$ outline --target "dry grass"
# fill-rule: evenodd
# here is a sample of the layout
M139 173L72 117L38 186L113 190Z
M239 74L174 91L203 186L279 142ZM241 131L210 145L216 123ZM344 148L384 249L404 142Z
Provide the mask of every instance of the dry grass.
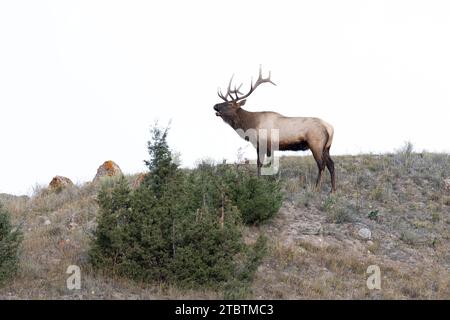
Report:
M298 243L287 245L275 243L265 263L259 270L261 275L255 282L253 287L256 298L269 299L273 298L280 299L448 299L450 295L450 281L447 270L438 265L430 264L426 266L420 265L414 266L389 260L382 256L378 256L373 248L368 247L366 252L357 252L344 247L336 246L316 246L307 241L299 241ZM366 283L369 276L366 272L369 265L376 265L380 267L382 279L381 290L368 290Z
M315 193L313 186L317 170L312 157L287 157L281 159L281 176L285 180L286 202L280 213L264 231L272 240L271 250L260 269L253 287L255 296L259 298L306 299L450 299L450 208L448 202L449 193L444 189L443 180L450 175L450 156L446 154L412 153L410 149L404 148L395 154L334 157L338 179L338 193L329 196L329 175L325 175L321 193ZM368 266L374 264L380 266L382 277L382 290L369 290L366 285ZM368 241L359 238L356 233L362 226L372 230L372 239Z

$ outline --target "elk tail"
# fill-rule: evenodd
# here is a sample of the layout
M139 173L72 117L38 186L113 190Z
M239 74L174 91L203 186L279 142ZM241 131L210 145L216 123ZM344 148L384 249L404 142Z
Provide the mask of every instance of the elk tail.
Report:
M334 130L334 129L330 124L326 123L325 124L326 130L328 134L328 139L325 146L325 150L326 149L330 150L329 149L331 146L333 140Z

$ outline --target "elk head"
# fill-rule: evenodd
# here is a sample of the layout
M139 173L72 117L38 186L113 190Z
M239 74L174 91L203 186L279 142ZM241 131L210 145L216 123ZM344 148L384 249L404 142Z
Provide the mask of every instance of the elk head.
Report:
M240 91L242 84L238 86L234 86L234 89L231 88L234 74L230 79L226 94L223 94L219 87L218 96L225 101L214 105L214 109L216 112L216 116L220 116L223 120L233 126L238 116L238 110L246 103L245 99L251 95L259 85L266 82L275 85L277 85L269 79L271 74L269 70L269 75L266 79L262 77L262 70L260 65L258 80L253 85L253 79L252 79L249 92L244 94Z

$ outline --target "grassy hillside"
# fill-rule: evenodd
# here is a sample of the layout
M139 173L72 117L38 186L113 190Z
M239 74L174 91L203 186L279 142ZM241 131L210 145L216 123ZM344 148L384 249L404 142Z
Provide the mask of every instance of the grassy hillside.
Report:
M322 193L312 192L313 177L316 173L313 158L285 158L282 162L282 175L286 182L287 199L283 208L276 218L264 228L272 240L272 251L259 273L260 277L254 284L254 297L273 298L418 298L423 299L430 298L449 299L450 295L450 191L443 180L450 175L450 156L443 154L412 154L406 149L395 154L387 155L371 155L335 157L340 191L334 196L329 196L324 192L329 189L329 185L324 186ZM368 266L374 264L380 266L382 278L381 291L367 289L366 280L369 275L365 274ZM364 241L357 233L362 228L371 229L372 239Z
M281 157L281 176L285 185L284 205L276 217L263 226L246 228L246 241L254 241L261 232L268 236L269 251L258 271L249 298L297 299L302 298L361 298L365 299L418 298L450 299L450 192L444 181L450 176L450 156L446 154L414 153L406 148L395 154L348 156L335 157L338 191L335 195L329 195L329 175L325 175L321 192L315 192L313 186L317 172L315 161L310 157ZM21 255L21 270L13 282L0 289L0 299L34 298L75 299L221 298L221 293L206 291L186 291L158 284L138 284L131 281L93 273L87 261L87 252L90 239L95 228L98 206L96 202L97 188L91 184L67 188L59 193L51 193L45 188L38 189L31 198L2 196L1 200L12 215L13 222L22 225L24 240ZM82 268L82 290L69 291L66 287L66 268L74 263ZM366 284L368 266L374 264L380 266L382 278L381 290L368 290ZM363 239L358 233L363 227L371 230L371 239Z

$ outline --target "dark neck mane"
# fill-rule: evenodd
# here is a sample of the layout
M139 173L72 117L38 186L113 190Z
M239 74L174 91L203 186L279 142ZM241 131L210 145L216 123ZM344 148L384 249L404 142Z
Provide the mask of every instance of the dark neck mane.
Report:
M257 118L255 112L250 112L241 108L237 110L237 112L238 117L230 124L235 130L237 129L241 129L245 131L249 129L255 129L257 126Z

